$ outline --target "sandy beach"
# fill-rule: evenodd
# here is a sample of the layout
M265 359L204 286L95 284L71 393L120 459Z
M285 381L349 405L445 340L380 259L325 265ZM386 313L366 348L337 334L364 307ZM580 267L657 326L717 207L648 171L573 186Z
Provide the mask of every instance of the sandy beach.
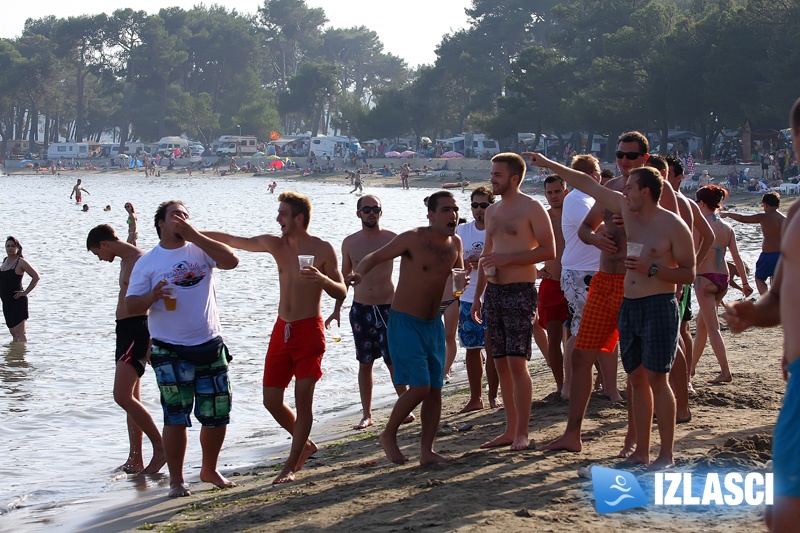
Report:
M591 481L578 476L578 469L591 464L615 468L626 427L625 407L593 394L584 426L584 451L580 453L527 451L513 452L506 448L482 450L478 446L498 434L503 426L503 411L487 409L466 414L456 414L468 397L464 383L445 386L443 415L437 443L439 451L456 457L453 463L422 467L418 465L419 427L417 423L401 428L400 445L411 461L401 467L388 462L376 440L390 409L377 409L376 427L360 433L349 429L352 420L343 420L328 429L327 441L290 486L271 487L277 468L266 464L247 472L230 472L239 487L222 491L205 484L193 486L193 497L169 501L165 489L150 489L132 504L109 509L83 528L102 532L152 529L162 531L305 531L316 530L421 531L473 531L483 529L506 531L605 531L622 528L633 531L763 531L763 506L734 508L694 507L655 507L652 503L646 507L605 515L595 512ZM735 335L723 332L735 381L716 387L704 382L715 375L718 365L708 346L698 366L697 393L691 397L692 421L678 426L676 436L677 472L761 471L771 455L771 435L784 390L780 369L782 335L778 327ZM538 445L558 436L566 421L567 403L555 397L553 379L541 360L530 363L534 386L531 435ZM653 474L633 468L639 482L652 490ZM653 454L657 453L659 440L655 436ZM620 370L619 383L625 383Z

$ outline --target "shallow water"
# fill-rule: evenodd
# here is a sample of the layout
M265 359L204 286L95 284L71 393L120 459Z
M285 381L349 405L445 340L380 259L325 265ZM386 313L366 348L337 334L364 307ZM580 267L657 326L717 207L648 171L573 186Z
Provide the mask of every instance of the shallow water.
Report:
M114 343L113 332L119 265L99 262L85 247L86 234L96 224L109 223L123 236L127 234L125 202L133 202L139 214L139 246L147 251L158 243L151 219L159 202L179 198L187 204L194 227L243 235L277 232L277 195L268 194L264 178L207 176L150 178L139 175L70 175L58 176L0 176L0 231L22 241L25 256L43 277L30 297L29 344L12 346L4 330L0 340L0 413L6 445L0 458L0 529L42 529L64 524L64 514L83 510L105 492L123 495L142 490L164 490L166 480L135 480L112 471L128 456L124 412L113 403ZM264 355L278 306L277 267L269 254L240 252L241 264L233 271L216 273L217 292L224 337L235 358L230 370L234 391L232 419L220 461L224 472L269 460L288 451L288 438L260 404ZM343 311L342 343L329 342L315 396L316 424L346 412L356 421L360 407L357 384L357 368L347 316L348 300ZM349 184L343 180L342 185L279 181L278 192L291 189L311 195L314 206L310 230L340 249L341 239L360 228ZM384 206L382 226L399 232L426 223L422 198L432 191L424 189L383 188L370 190L380 196ZM759 227L737 225L743 256L754 267L761 240ZM160 427L161 413L152 372L149 368L142 381L142 398ZM190 482L197 480L200 456L197 426L191 428L185 468ZM391 399L393 392L384 365L375 365L375 403ZM91 210L83 213L68 196L78 176L91 194L83 196ZM465 217L469 218L468 194L455 191ZM323 296L323 316L327 318L335 302ZM463 353L460 349L456 369L463 373Z

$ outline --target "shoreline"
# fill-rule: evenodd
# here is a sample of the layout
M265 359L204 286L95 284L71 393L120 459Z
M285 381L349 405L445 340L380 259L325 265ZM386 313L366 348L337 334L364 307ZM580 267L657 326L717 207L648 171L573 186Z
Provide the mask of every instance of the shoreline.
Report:
M503 410L487 409L458 415L468 396L464 381L445 386L437 450L456 457L451 463L419 467L419 421L401 428L398 441L411 462L398 466L387 461L376 439L389 413L388 407L376 408L375 427L359 432L349 429L349 420L341 419L327 427L328 434L319 439L320 450L291 484L271 487L276 467L265 465L232 475L239 487L223 491L204 484L196 486L190 498L168 499L164 488L155 488L128 504L112 507L81 526L81 530L111 532L153 529L161 531L198 531L241 530L257 531L331 529L469 531L486 528L501 530L565 530L600 532L615 528L684 532L688 530L762 531L764 505L738 508L700 507L657 507L651 503L645 507L601 516L594 509L591 482L578 476L578 469L592 464L615 468L626 427L626 408L593 393L584 424L584 449L581 453L525 451L512 453L507 447L483 450L479 445L497 435L504 426ZM780 371L782 330L772 327L736 335L723 331L734 376L732 384L712 386L703 381L715 375L717 362L707 346L694 381L697 392L689 398L694 420L676 427L676 468L678 472L764 471L764 464L771 456L771 435L785 388ZM534 388L530 435L538 445L551 440L562 432L569 403L555 397L552 376L542 359L530 362ZM633 467L634 474L652 498L654 474ZM651 457L656 457L659 439L654 425ZM624 375L620 369L617 381L624 387Z

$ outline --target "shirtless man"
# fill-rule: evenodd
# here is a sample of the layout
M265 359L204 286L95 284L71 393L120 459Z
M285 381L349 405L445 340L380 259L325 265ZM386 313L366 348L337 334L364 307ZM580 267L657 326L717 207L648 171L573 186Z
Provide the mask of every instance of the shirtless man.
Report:
M779 211L780 203L780 195L775 192L769 192L763 195L761 206L765 212L751 215L745 215L724 211L720 213L720 218L729 218L738 222L748 224L760 224L763 236L762 251L756 263L755 282L760 295L765 294L768 289L767 280L773 278L778 259L780 258L781 232L786 216Z
M773 445L774 505L766 508L765 521L771 532L794 532L800 519L800 431L800 400L798 393L800 382L800 307L797 289L800 284L800 217L796 216L800 203L794 203L789 210L781 237L781 257L770 288L757 302L743 301L726 305L725 317L732 332L738 333L752 326L761 327L771 327L783 323L784 354L781 363L784 375L788 381L784 401L775 427ZM800 160L800 98L792 108L790 116L791 132L796 157Z
M577 452L582 450L581 427L592 390L592 366L597 361L600 365L604 389L609 397L619 396L616 386L617 359L614 353L619 337L617 316L624 296L626 241L625 227L619 224L612 213L598 201L592 207L578 231L581 240L601 250L599 269L592 280L572 353L572 379L570 391L570 412L565 431L562 436L542 448L546 450L563 450ZM622 176L611 180L602 186L621 193L625 187L631 171L644 165L649 157L649 140L638 131L622 133L618 140L616 156ZM629 430L620 457L628 457L635 446L632 406L630 400L628 404ZM661 196L661 205L675 211L675 193L668 187ZM599 175L599 166L595 169Z
M494 194L501 197L501 201L488 207L485 215L486 239L478 273L478 280L471 312L474 321L481 322L481 297L485 291L485 314L488 338L498 374L505 411L506 429L501 435L483 444L482 448L510 446L512 450L525 450L530 444L529 433L532 393L532 386L528 366L532 351L533 321L537 303L536 280L536 263L554 259L556 255L552 224L542 203L519 191L525 174L525 161L516 153L501 153L492 157L491 182Z
M409 189L409 177L410 171L408 163L404 163L400 171L401 180L402 188L405 189Z
M281 236L265 234L248 238L210 231L207 236L236 248L253 252L269 252L275 259L279 269L280 294L278 316L272 331L266 356L263 383L263 403L278 424L293 436L288 460L272 483L276 485L294 481L296 472L302 468L306 460L317 451L317 447L309 438L313 421L313 396L316 383L322 376L321 362L325 349L324 323L320 313L322 291L336 299L345 299L346 291L332 244L308 233L312 207L309 198L299 193L287 191L280 194L277 221L281 229ZM293 375L295 379L295 396L296 414L284 401L284 395ZM313 255L313 266L298 267L298 255Z
M674 435L676 420L675 398L668 383L668 376L676 354L679 332L678 304L675 296L677 284L692 283L695 275L695 258L692 237L688 227L677 215L658 205L662 190L672 191L655 169L645 167L631 170L622 193L600 185L588 176L551 161L539 154L527 153L533 164L556 172L572 185L592 196L610 211L622 215L629 244L640 243L642 248L638 255L628 254L625 259L624 298L619 311L620 353L623 365L629 376L636 440L636 448L625 463L651 465L651 469L664 468L674 465ZM654 407L661 441L659 456L650 464L650 436Z
M397 430L413 410L421 403L421 453L419 461L421 465L450 461L452 458L438 454L433 448L441 413L441 391L443 386L445 357L445 333L439 310L443 291L453 268L464 268L461 240L455 235L458 218L458 206L451 192L439 191L430 196L427 203L429 226L416 228L399 235L382 248L365 256L354 271L347 278L347 284L357 286L376 267L399 256L401 260L399 281L393 299L389 316L389 345L395 372L395 385L408 385L408 390L399 397L379 441L389 460L400 465L409 459L401 451L397 441Z
M362 408L362 420L353 428L361 430L373 425L371 406L373 387L373 362L382 357L394 383L394 372L389 350L387 326L389 319L389 311L394 293L394 285L392 280L393 262L388 261L377 266L355 287L353 301L349 315L359 368L358 382ZM366 255L383 247L396 237L396 233L380 228L382 213L381 201L375 196L367 195L358 199L356 216L361 220L362 229L344 239L342 243L342 275L347 276L355 269ZM334 310L325 323L326 327L334 320L340 325L340 312L344 299L337 299ZM407 389L403 384L394 386L399 397ZM413 415L409 415L408 422L415 420Z
M568 304L560 285L561 273L561 261L565 246L565 241L561 225L563 203L567 193L566 186L563 179L556 175L546 177L544 183L546 199L550 207L547 211L551 221L556 245L556 258L546 261L539 273L541 280L539 288L538 315L539 324L547 331L548 346L547 361L556 382L558 395L561 395L564 384L564 362L562 350L563 324L569 317L569 309Z
M158 472L166 462L161 435L146 407L141 403L140 388L140 378L144 374L149 357L150 339L147 321L147 313L134 317L126 310L125 299L132 268L145 252L128 243L120 240L113 229L108 225L104 224L95 227L89 233L87 239L87 249L102 261L113 262L116 257L120 258L119 294L116 310L116 367L113 391L114 401L127 412L127 423L129 442L129 452L128 459L119 469L130 474L136 473L151 474ZM154 450L150 462L145 468L142 453L142 439L143 431L148 437Z
M90 194L89 191L82 187L81 182L82 184L82 179L77 179L77 182L72 191L70 195L70 200L75 194L76 203L79 204L82 202L82 193ZM85 205L83 210L88 210Z

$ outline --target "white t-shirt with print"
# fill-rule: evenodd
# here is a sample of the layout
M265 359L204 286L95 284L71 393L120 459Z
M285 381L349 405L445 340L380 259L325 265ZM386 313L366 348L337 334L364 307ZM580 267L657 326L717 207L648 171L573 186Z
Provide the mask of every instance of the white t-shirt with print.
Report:
M581 271L598 271L601 251L593 246L585 244L578 236L578 229L595 203L595 199L579 190L575 189L565 196L562 209L562 230L565 241L565 247L562 257L562 269Z
M186 243L182 248L170 250L159 245L141 257L136 263L131 274L127 296L141 296L147 294L162 280L167 280L173 287L173 293L177 299L177 310L167 312L163 300L156 301L150 308L148 323L151 337L168 343L186 346L190 346L204 343L221 334L221 327L217 307L213 272L216 262L194 243Z
M462 240L464 258L466 258L474 253L481 254L484 248L485 236L485 230L479 230L476 226L474 219L472 222L457 226L456 232ZM461 302L471 303L474 301L477 279L477 271L471 274L471 279L460 298Z

